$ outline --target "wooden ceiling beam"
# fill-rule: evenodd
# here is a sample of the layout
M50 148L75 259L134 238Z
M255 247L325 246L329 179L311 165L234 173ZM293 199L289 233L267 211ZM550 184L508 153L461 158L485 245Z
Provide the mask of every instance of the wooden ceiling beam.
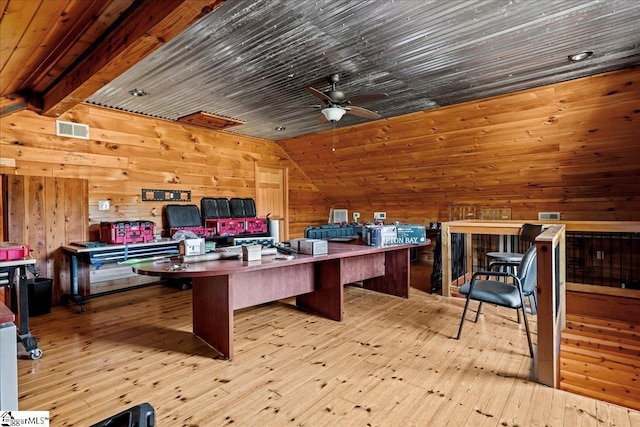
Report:
M179 34L201 17L223 4L225 0L143 0L133 4L130 8L103 37L87 51L79 61L66 72L63 77L44 93L42 100L42 115L56 117L83 101L105 85Z

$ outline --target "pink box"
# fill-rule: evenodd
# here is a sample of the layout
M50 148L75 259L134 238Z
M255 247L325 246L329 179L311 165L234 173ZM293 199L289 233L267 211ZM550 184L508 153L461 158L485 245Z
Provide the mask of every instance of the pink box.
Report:
M104 243L113 244L142 243L152 242L154 240L155 228L155 223L150 221L118 221L114 222L101 222L100 227L100 241Z
M30 253L29 245L22 245L8 242L4 242L0 244L0 261L7 261L21 259L29 257Z
M199 237L207 238L208 237L213 237L217 235L217 232L215 228L208 227L194 226L193 227L189 226L182 227L170 227L170 236L173 236L176 232L181 230L190 231L197 235Z
M214 227L218 236L231 236L240 234L244 232L244 223L238 219L234 218L219 218L215 219L205 219L205 225L208 227Z
M244 222L244 229L246 233L253 234L267 233L267 218L261 218L253 217L251 218L241 218Z

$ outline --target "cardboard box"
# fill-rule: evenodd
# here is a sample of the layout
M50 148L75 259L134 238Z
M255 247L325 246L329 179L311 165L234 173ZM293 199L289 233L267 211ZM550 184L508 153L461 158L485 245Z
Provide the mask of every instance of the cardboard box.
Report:
M181 254L187 256L198 255L202 255L206 253L205 244L205 238L199 238L197 239L187 239L180 241L179 246Z
M387 226L368 226L363 229L363 241L370 246L388 246L397 244L397 226L385 225Z
M303 239L298 241L298 252L300 253L312 255L322 255L328 253L328 242L324 240L316 239Z
M297 252L299 251L299 243L302 241L307 240L307 238L294 238L296 239L291 239L289 242L291 249Z
M259 245L243 245L242 247L243 261L256 261L261 260L262 254L262 247Z
M424 244L426 241L426 230L425 226L419 225L397 225L397 244Z

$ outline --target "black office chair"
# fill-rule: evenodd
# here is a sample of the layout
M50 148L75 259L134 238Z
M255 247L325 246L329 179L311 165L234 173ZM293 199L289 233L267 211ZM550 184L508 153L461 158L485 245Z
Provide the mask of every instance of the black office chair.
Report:
M525 251L533 245L537 236L542 232L542 225L538 224L532 224L524 223L519 234L519 247L522 252L488 252L486 255L489 262L498 262L509 263L515 266L519 264L523 257Z
M518 246L522 252L489 252L486 254L488 262L488 270L493 270L493 265L499 265L502 271L509 271L513 273L517 273L517 267L524 256L524 252L530 248L534 243L537 236L542 232L543 226L539 224L533 224L525 223L521 228L518 241ZM531 313L535 315L537 312L537 301L535 292L529 294L525 293L525 297L529 299L531 309Z
M522 311L531 357L534 357L533 349L528 322L526 316L525 293L535 294L537 276L536 247L532 246L527 250L518 266L516 273L501 271L480 271L473 274L470 282L460 287L459 292L467 297L456 339L460 338L463 325L470 300L479 301L475 322L478 320L483 302ZM508 283L505 279L512 278L513 283ZM501 263L494 263L496 267ZM521 320L518 315L518 323Z

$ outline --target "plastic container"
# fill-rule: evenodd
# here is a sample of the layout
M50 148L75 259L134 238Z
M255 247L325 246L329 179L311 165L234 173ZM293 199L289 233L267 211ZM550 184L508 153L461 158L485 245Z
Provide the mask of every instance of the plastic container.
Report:
M43 278L37 277L28 283L28 303L29 315L30 317L43 315L50 313L52 302L52 288L53 280L48 278Z
M30 254L29 245L24 245L8 242L2 242L0 245L0 261L15 260L19 259L28 258Z

